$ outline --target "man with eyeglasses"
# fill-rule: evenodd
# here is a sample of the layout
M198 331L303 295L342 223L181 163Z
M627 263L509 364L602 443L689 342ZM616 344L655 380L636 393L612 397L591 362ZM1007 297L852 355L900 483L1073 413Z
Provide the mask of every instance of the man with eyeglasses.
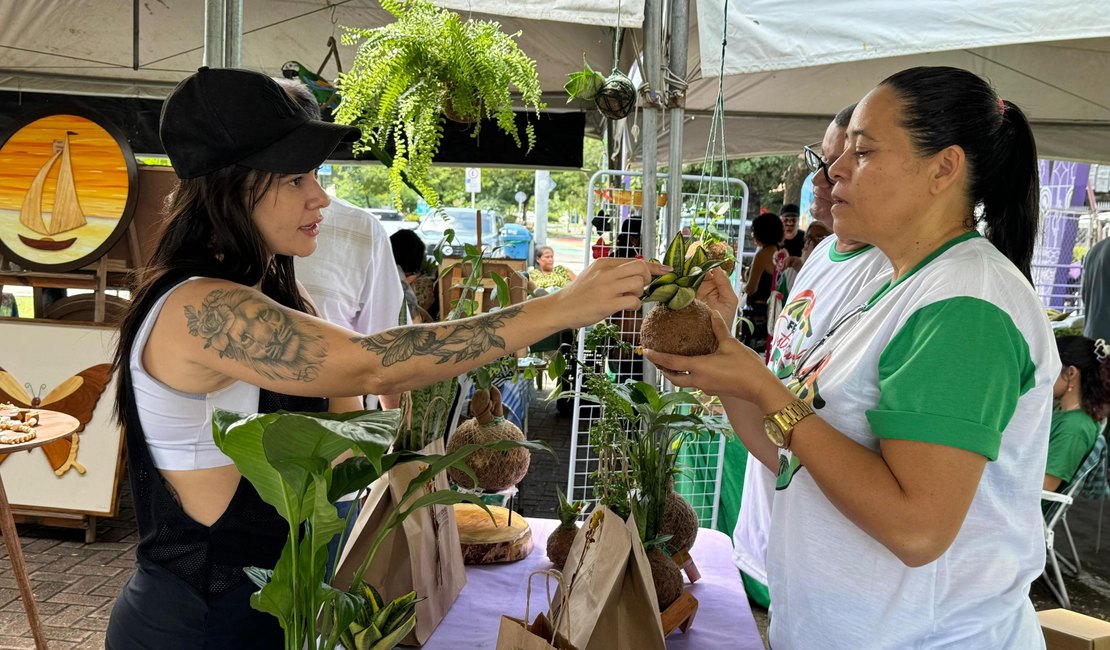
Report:
M838 320L867 300L891 274L890 264L877 248L864 243L841 240L832 234L816 246L794 280L774 328L768 365L785 382L794 374L795 367ZM742 572L748 595L765 607L768 602L766 566L765 560L776 477L753 457L748 457L739 514L734 532L733 562ZM839 112L827 128L822 142L803 147L806 163L815 174L813 181L814 197L809 211L815 221L835 231L831 210L833 182L827 171L845 149L847 127L855 108L854 104ZM819 367L806 375L813 378L812 387L806 398L819 412L822 404L816 379L820 372Z

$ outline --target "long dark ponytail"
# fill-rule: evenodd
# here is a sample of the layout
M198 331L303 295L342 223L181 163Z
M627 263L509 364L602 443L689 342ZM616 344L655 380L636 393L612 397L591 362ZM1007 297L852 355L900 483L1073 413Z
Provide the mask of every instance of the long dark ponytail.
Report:
M114 357L114 370L118 371L116 416L123 423L134 405L130 372L125 372L129 362L128 356L144 319L168 286L192 276L223 279L247 286L260 286L263 293L284 306L311 314L316 313L300 294L296 283L291 256L270 255L251 217L252 211L275 180L274 174L233 165L198 178L181 180L166 200L164 229L148 265L139 274L129 307L120 324L119 342Z
M1039 180L1035 141L1026 117L1019 107L1000 98L986 81L969 71L951 67L917 67L898 72L880 83L893 88L903 103L903 127L907 129L919 153L928 157L951 145L959 145L965 151L968 173L968 195L971 212L968 217L973 223L979 207L987 238L1030 280L1033 251L1039 225Z

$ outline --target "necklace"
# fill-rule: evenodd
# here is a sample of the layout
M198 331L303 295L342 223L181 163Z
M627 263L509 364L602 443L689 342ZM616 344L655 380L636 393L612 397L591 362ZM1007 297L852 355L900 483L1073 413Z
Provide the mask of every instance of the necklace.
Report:
M810 360L816 351L826 344L851 321L851 326L846 331L850 331L861 320L860 317L866 309L866 303L862 303L849 311L836 321L814 346L808 350L794 367L793 378L803 384L821 363L808 364ZM822 361L830 356L835 349L836 345L830 345L823 356Z

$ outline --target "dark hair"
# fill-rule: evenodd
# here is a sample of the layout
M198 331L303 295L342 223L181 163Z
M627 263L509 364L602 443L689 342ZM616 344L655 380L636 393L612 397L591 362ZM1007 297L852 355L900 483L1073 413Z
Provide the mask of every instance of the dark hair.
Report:
M752 222L752 236L761 246L777 245L783 240L784 234L784 228L781 219L774 213L770 212L766 212L757 216Z
M128 309L120 325L120 336L113 363L114 372L128 367L129 359L125 356L131 349L144 319L170 282L178 282L193 276L218 278L249 286L260 284L261 292L285 307L311 314L316 313L300 294L295 278L292 257L269 252L251 217L254 208L272 184L277 175L237 165L233 165L197 178L180 180L166 201L166 225L148 265L142 272ZM135 404L129 372L120 372L117 389L116 414L121 423Z
M424 243L414 231L407 229L401 229L390 235L390 242L395 262L407 274L416 274L420 272L426 256L426 248Z
M1059 355L1064 368L1075 366L1080 373L1081 387L1080 401L1084 411L1097 422L1105 419L1110 412L1110 360L1099 361L1095 342L1085 336L1063 336L1056 339Z
M544 245L536 247L534 253L534 260L538 262L538 261L542 256L544 252L550 250L554 253L553 247Z
M850 122L851 118L858 103L854 103L840 110L833 119L833 123L839 128L847 128Z
M985 80L970 72L953 67L916 67L896 73L880 83L892 88L902 102L902 126L908 131L919 155L930 156L951 145L961 146L966 156L968 175L969 225L974 226L977 207L981 205L987 238L1029 279L1034 244L1038 232L1039 210L1039 178L1035 141L1026 117L1017 106L1000 98Z

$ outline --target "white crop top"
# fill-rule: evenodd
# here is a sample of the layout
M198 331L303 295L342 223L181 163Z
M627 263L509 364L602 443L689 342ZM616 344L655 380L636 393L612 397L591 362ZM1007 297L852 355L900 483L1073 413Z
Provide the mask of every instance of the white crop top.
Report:
M135 402L143 432L154 464L159 470L189 470L214 468L233 464L232 460L215 447L212 432L212 414L215 407L246 413L254 413L258 411L259 388L239 380L218 391L205 394L184 393L167 386L148 374L142 364L142 354L157 317L169 295L184 283L198 278L190 278L170 289L152 306L136 336L131 352L130 365Z

